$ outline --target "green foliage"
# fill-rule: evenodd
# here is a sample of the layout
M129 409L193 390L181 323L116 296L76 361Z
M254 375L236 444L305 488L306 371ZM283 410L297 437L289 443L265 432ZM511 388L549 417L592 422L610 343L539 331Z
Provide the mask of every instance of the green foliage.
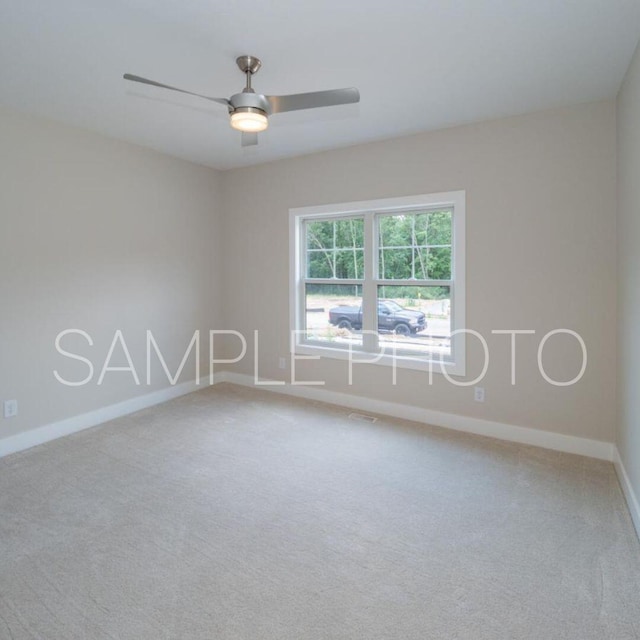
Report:
M384 279L451 279L451 211L435 211L425 213L382 216L379 221L379 276Z
M396 286L385 285L378 288L379 299L395 299L403 306L408 307L418 307L421 300L440 300L450 298L450 287L438 286ZM359 304L362 297L362 285L322 284L307 283L305 289L307 297L318 297L337 296L343 298L353 298L353 304Z
M403 306L408 307L419 306L420 300L440 300L450 298L450 287L438 286L396 286L384 285L379 287L378 295L380 299L390 298L396 300L404 300Z
M381 279L434 279L447 280L451 278L451 211L430 211L421 213L383 215L378 218L379 234L379 274ZM310 221L306 223L307 277L311 278L360 279L364 278L364 218L346 218L335 220Z
M307 276L313 278L363 279L364 275L364 223L362 218L350 218L331 221L317 221L307 222L306 228L307 248Z
M307 297L314 296L328 296L351 297L359 301L362 297L362 289L361 285L320 284L307 283L305 289L306 295Z

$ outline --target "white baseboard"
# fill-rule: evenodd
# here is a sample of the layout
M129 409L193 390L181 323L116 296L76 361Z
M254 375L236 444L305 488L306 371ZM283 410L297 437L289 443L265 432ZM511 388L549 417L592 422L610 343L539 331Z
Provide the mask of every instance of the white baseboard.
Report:
M614 464L618 478L630 512L632 520L639 538L640 538L640 503L636 495L627 473L621 458L618 448L614 445Z
M21 451L70 434L74 433L164 402L209 386L209 376L204 376L197 385L195 380L183 383L136 397L89 412L56 422L47 424L30 430L0 439L0 457Z
M262 380L256 385L253 376L224 371L215 374L214 384L226 382L364 411L423 423L450 429L563 452L581 455L613 462L637 532L640 538L640 505L629 479L616 446L610 443L463 416L327 390L318 386L311 386L284 384L268 384L275 381ZM15 453L49 441L68 435L205 388L210 385L207 377L201 379L200 384L190 381L123 401L109 406L0 439L0 457Z
M611 443L524 427L517 426L395 403L327 390L319 386L292 385L288 383L269 385L267 380L261 380L259 385L255 385L253 376L231 372L221 372L215 382L228 382L274 392L347 407L354 409L423 423L450 429L553 450L605 460L612 462L614 445Z
M609 461L614 461L614 445L610 443L474 418L332 391L316 386L310 386L285 384L273 385L262 379L256 386L253 376L223 371L215 374L215 383L226 382L337 405L363 411L405 419L455 430ZM167 401L209 386L209 379L202 378L199 385L191 381L140 396L96 410L0 439L0 457L15 453L60 437L71 434Z

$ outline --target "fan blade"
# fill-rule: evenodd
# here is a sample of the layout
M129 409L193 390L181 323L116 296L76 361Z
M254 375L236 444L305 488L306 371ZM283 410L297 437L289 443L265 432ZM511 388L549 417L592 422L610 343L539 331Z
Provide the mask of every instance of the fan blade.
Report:
M247 132L241 132L241 147L253 146L258 144L258 137L257 133Z
M160 83L131 74L124 74L123 78L130 81L137 82L170 90L179 92L198 97L225 105L225 106L229 106L230 104L229 100L225 99L206 96Z
M332 90L277 96L266 96L271 106L272 113L280 113L290 111L355 103L360 102L360 95L358 89L354 88L346 88Z

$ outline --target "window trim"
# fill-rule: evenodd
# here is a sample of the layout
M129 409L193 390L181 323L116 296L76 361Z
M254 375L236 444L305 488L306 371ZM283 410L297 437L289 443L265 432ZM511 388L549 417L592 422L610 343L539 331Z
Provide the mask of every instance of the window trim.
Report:
M289 209L290 273L289 294L290 316L290 351L295 354L317 356L346 360L352 357L354 362L369 362L377 356L376 364L441 373L443 368L448 375L461 376L466 375L466 290L465 285L466 265L465 216L466 194L464 190L429 194L295 208ZM451 286L451 326L453 335L451 341L453 361L443 361L416 355L383 355L370 349L373 336L363 335L362 348L326 346L300 339L300 327L304 327L304 287L306 275L302 273L303 259L302 252L306 250L304 234L304 222L309 219L330 217L337 219L364 215L364 240L365 256L368 247L372 254L365 261L365 271L363 280L327 279L333 284L361 284L363 292L363 323L376 327L377 319L375 304L364 305L366 301L377 300L377 286L381 283L403 286L404 280L375 280L378 242L375 232L375 218L379 215L409 212L419 209L448 208L453 209L452 232L452 265L451 282L445 286ZM441 280L427 281L437 287ZM319 284L326 279L318 279Z

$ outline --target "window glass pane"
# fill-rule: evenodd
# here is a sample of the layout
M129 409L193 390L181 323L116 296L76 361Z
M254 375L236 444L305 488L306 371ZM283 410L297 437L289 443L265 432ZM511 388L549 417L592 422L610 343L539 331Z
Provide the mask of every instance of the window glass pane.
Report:
M427 265L428 277L431 279L436 279L447 280L451 278L451 247L435 248L428 248L428 258Z
M335 270L334 257L334 253L315 250L311 250L307 252L307 277L312 278L330 278L334 277Z
M412 245L412 234L413 214L408 215L380 216L378 220L379 228L379 244L380 248L387 247L407 247Z
M362 316L361 312L362 298L362 287L358 285L318 284L305 284L305 337L311 340L325 342L334 346L362 345Z
M412 278L412 248L405 249L381 249L379 253L379 268L380 278L385 279L408 279Z
M306 278L313 278L360 279L364 277L364 218L345 219L318 221L307 221L305 225L306 245Z
M361 217L360 219L343 219L335 221L335 248L347 248L352 249L357 248L362 249L364 246L364 221Z
M420 286L394 286L378 286L378 331L380 348L387 354L414 354L429 356L437 360L441 355L444 361L451 360L451 320L450 287Z
M451 245L451 226L452 220L451 211L446 211L442 212L432 212L416 215L416 232L417 244L428 245Z
M452 216L451 211L430 211L428 212L393 215L382 215L377 218L379 253L378 258L379 268L378 272L381 279L451 279L451 232Z
M415 248L415 277L418 279L426 279L447 280L451 279L451 247L434 247L429 248Z
M432 278L435 277L429 273L429 249L424 247L416 247L414 251L414 257L415 279L425 279Z
M364 278L364 249L353 249L351 250L337 250L335 253L336 268L335 275L336 278L350 279L360 279Z
M312 249L334 249L334 236L333 232L334 226L334 221L307 221L306 226L307 248Z

